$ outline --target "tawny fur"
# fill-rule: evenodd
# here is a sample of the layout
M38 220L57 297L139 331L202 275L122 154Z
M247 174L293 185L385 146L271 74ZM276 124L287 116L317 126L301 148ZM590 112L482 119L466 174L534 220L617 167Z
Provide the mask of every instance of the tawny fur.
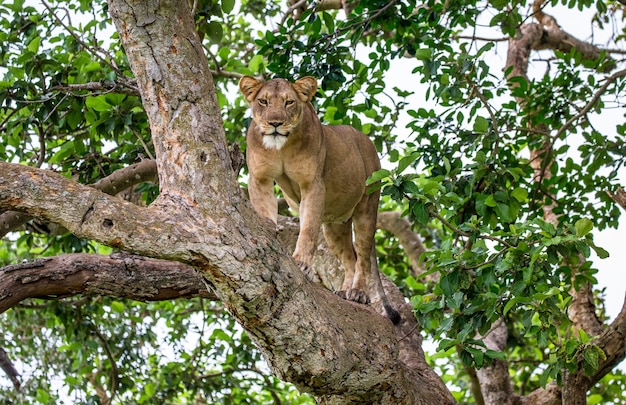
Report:
M368 285L372 276L389 317L395 324L399 319L399 314L387 304L380 280L375 254L374 237L380 191L367 193L366 179L381 166L374 145L366 135L349 126L322 126L310 102L317 89L317 81L311 77L305 77L293 83L283 79L274 79L264 83L246 75L240 80L239 87L251 107L253 120L247 135L247 161L249 173L249 195L254 208L261 215L277 223L277 200L273 193L274 181L279 185L289 205L300 217L300 231L293 256L305 272L309 272L316 246L317 235L322 224L326 241L333 252L341 261L345 270L345 277L339 295L346 299L366 304L370 302Z

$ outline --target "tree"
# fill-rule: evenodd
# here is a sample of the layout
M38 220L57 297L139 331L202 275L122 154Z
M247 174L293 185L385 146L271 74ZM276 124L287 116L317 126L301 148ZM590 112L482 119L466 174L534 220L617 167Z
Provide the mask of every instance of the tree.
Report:
M3 231L21 230L2 243L1 309L5 310L0 364L17 388L21 381L12 362L29 360L62 374L66 392L83 402L214 402L271 403L311 401L268 375L260 361L259 350L275 376L314 396L319 403L477 403L572 404L623 401L624 375L614 367L625 357L626 308L610 324L603 314L589 253L607 254L594 244L591 230L616 226L624 198L618 173L624 162L624 124L607 134L596 128L591 111L602 112L622 99L625 72L616 59L623 36L614 35L615 49L601 49L563 31L544 3L462 2L336 1L279 3L241 2L237 14L233 0L181 3L174 1L124 3L112 0L107 4L43 2L44 13L18 2L1 6L3 30L0 126L3 132L0 195ZM377 173L384 196L378 244L381 265L401 289L387 283L389 293L402 313L403 321L397 328L370 308L341 300L326 288L306 280L288 254L298 223L283 217L278 234L254 214L237 181L240 153L226 143L243 144L246 105L229 90L240 74L319 77L322 86L318 106L326 122L351 124L369 134L394 167ZM414 82L421 81L434 108L407 106L413 82L387 95L385 73L399 56L415 63ZM29 402L53 403L58 395L47 370L34 366L22 395L8 389L5 394ZM585 10L595 7L594 22L602 27L621 16L621 4L581 1L567 4ZM316 266L326 287L341 279L332 258L320 247ZM531 53L550 49L549 72L534 79L527 73ZM507 43L508 51L503 73L489 64L487 59L497 42ZM420 328L439 342L438 355L427 360L422 350ZM486 14L504 37L484 39L478 31ZM278 21L257 39L251 26L254 17ZM97 38L110 14L117 31L109 44ZM156 354L169 341L179 357L169 362ZM405 108L412 119L402 137L398 119ZM200 341L192 350L176 347L191 335ZM92 14L85 24L71 24L74 14ZM368 51L369 63L355 56L355 49ZM169 336L155 334L156 325L169 329ZM574 136L583 139L579 147L568 144Z

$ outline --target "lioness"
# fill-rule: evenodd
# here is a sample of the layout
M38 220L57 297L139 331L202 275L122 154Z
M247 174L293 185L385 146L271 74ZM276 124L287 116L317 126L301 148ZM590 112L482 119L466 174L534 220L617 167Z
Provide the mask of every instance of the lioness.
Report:
M344 266L345 276L341 289L337 294L346 299L366 304L370 302L368 291L369 280L372 275L387 315L396 324L399 320L399 313L388 304L381 282L375 254L374 237L380 191L366 193L366 179L381 166L374 144L366 135L349 126L322 126L310 102L317 90L317 80L311 77L304 77L293 83L283 79L275 79L265 82L246 76L239 81L240 89L252 110L253 120L247 134L247 161L249 172L249 195L254 208L261 215L277 223L277 201L273 191L275 180L281 189L289 206L300 215L300 230L293 256L306 274L311 264L321 223L327 244ZM352 227L353 223L355 240L353 245Z

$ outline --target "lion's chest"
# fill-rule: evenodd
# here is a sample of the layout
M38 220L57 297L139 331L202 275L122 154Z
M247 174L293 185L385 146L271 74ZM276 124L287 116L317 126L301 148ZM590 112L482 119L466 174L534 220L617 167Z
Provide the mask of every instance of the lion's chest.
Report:
M322 223L344 223L352 217L354 209L364 192L364 186L355 185L348 181L329 181L323 175L323 170L303 171L301 165L292 165L286 164L284 168L282 174L275 178L284 195L291 209L300 214L300 206L303 198L308 198L317 201L322 206Z

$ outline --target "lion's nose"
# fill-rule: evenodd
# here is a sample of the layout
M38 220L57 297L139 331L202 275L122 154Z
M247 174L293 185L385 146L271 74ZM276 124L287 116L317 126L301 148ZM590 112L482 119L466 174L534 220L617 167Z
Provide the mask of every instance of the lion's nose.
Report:
M277 121L271 121L269 122L268 123L268 124L276 128L280 127L282 124L283 126L283 122Z

